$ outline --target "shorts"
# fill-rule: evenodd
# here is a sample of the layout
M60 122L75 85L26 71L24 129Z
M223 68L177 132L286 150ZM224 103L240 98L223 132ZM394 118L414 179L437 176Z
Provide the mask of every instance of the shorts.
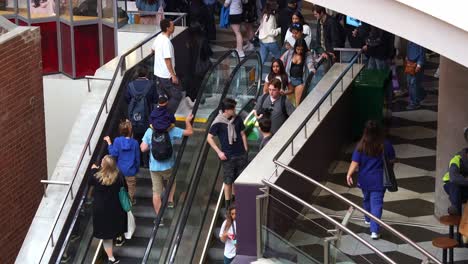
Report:
M239 15L229 15L229 23L232 24L241 24L241 23L243 19L242 14L237 14Z
M153 194L157 194L160 195L162 194L164 185L163 184L163 180L168 181L172 173L172 168L164 171L150 171L152 183L152 188Z
M299 85L303 84L303 78L294 77L290 77L290 82L293 87L295 87Z
M228 160L223 161L223 181L224 183L229 185L233 183L245 168L247 166L248 162L247 157L247 153L244 154L239 156L237 156L229 157Z

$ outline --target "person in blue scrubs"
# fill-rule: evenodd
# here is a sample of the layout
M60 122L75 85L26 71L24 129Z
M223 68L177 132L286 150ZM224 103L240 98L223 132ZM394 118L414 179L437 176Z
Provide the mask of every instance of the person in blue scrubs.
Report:
M347 182L350 187L354 182L352 176L355 171L358 171L358 175L357 186L363 191L363 208L376 217L381 219L383 208L383 201L385 190L383 183L384 164L383 157L383 153L392 165L395 161L395 151L391 143L385 139L384 132L378 121L371 120L366 123L363 135L352 155L352 161L347 174ZM379 226L377 223L366 216L365 223L370 225L371 239L380 239Z

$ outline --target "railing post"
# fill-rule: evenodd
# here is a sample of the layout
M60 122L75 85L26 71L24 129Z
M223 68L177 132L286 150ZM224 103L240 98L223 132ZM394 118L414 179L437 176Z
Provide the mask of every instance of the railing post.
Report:
M50 237L51 242L51 246L54 247L55 247L55 245L53 235L53 231Z
M143 44L140 48L140 51L141 59L145 58L143 56Z
M73 187L74 186L70 185L70 195L72 202L74 200Z
M122 76L123 76L125 71L126 71L126 57L124 57L122 61L121 72L120 71L121 75Z
M90 143L88 143L88 151L89 155L93 155L92 154L90 146Z
M108 114L108 110L107 99L105 102L105 108L106 114Z
M91 92L90 83L90 81L88 77L87 80L88 92Z
M330 242L329 240L325 238L324 241L324 262L322 263L326 264L329 264L330 246Z
M341 79L340 83L341 81L341 92L344 92L344 86L343 79Z
M46 190L47 192L47 184L43 184L44 190L44 197L47 197Z
M305 135L305 139L307 139L308 138L307 133L307 123L306 121L304 128Z
M257 257L258 259L262 257L262 232L261 221L262 223L261 214L261 198L258 198L257 196L256 203L256 229L257 235L256 233L257 239Z
M294 153L294 138L291 142L291 152L292 156L296 155Z
M333 94L333 90L330 94L330 106L334 105L333 104L333 100L332 96Z
M317 110L318 120L319 123L320 121L320 106Z

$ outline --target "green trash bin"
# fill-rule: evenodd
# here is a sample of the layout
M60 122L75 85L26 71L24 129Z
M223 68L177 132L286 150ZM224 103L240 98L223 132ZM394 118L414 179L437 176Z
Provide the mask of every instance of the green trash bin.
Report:
M373 70L363 69L353 82L352 90L353 104L352 103L353 111L353 123L352 128L353 138L357 139L361 137L366 121L372 119L381 122L383 121L383 114L385 93L385 89L389 83L391 74L390 70Z

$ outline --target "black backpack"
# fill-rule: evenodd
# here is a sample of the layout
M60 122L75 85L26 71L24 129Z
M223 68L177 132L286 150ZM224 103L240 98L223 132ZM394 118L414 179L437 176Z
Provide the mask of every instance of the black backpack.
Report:
M149 119L149 107L147 102L146 97L152 87L150 82L148 82L148 85L144 88L142 92L138 93L132 81L129 85L130 90L129 91L132 97L128 106L128 117L132 124L133 130L138 133L143 133L148 128L149 124L148 117Z
M272 117L267 115L271 115L271 110L264 109L263 106L264 103L269 94L264 94L261 99L260 104L260 111L262 111L258 114L263 114L265 118L266 117L269 118ZM285 115L287 119L289 116L286 109L286 96L281 96L280 98L281 108L284 115Z
M162 131L164 132L153 130L151 145L151 152L155 160L162 161L166 160L172 157L173 152L173 148L171 140L168 131Z

